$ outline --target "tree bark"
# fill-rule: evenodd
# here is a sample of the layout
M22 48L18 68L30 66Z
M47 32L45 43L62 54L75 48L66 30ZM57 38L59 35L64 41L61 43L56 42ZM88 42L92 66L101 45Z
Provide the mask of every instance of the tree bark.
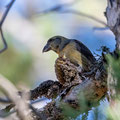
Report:
M105 15L106 15L107 20L107 24L111 31L114 33L116 41L116 49L120 50L120 0L107 0L107 6Z
M63 84L61 88L60 86L62 85L56 84L58 85L57 90L57 94L58 94L57 98L40 110L39 109L39 113L43 114L45 116L44 118L51 120L57 120L68 119L69 117L76 118L80 113L85 112L91 109L92 106L93 108L93 104L96 104L106 93L107 91L107 74L102 64L102 71L100 70L101 68L102 61L99 61L99 62L95 64L93 72L92 69L90 72L92 73L87 72L79 73L78 68L74 65L68 60L60 58L59 57L56 61L56 63L64 74L62 74L64 78L66 81L67 82ZM47 91L43 93L39 93L46 97L51 98L51 96L50 91L54 93L55 92L53 88L53 87L55 83L52 83L51 86L48 85L49 87ZM31 91L33 92L31 93L36 93L35 91L39 92L40 91L42 90L39 90L46 87L43 86L44 85L46 86L46 83L51 83L52 82L46 81L42 86L42 88L41 87L41 85L36 89ZM69 111L73 111L71 112L75 114L71 114ZM38 93L36 95L42 96ZM54 91L51 91L51 87L52 89ZM37 96L34 97L37 98ZM68 109L70 110L68 111L67 111Z

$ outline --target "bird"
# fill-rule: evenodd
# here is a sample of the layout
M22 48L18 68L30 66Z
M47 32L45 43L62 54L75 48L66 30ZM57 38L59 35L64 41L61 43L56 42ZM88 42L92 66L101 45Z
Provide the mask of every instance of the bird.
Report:
M47 52L51 50L52 50L57 53L59 58L66 58L70 60L70 62L77 66L80 66L84 71L88 71L88 67L93 64L94 64L96 60L95 58L89 49L80 41L75 39L71 39L61 36L57 35L59 36L54 36L49 39L48 39L47 43L44 47L42 52Z

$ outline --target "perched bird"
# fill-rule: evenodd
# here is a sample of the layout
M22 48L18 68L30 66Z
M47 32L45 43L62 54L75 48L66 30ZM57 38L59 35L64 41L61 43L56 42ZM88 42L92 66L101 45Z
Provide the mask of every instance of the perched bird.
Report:
M55 36L51 38L47 41L47 43L43 49L43 52L48 52L46 51L52 50L58 54L60 58L61 57L66 58L70 60L70 62L74 64L75 65L80 66L83 70L87 71L88 70L88 66L91 66L89 65L94 64L95 60L96 60L94 56L92 54L90 50L81 42L77 40L73 39L69 39L62 36Z

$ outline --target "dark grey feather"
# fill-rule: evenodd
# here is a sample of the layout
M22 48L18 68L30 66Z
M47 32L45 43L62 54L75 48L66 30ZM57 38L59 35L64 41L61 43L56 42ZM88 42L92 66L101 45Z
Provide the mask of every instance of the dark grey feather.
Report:
M71 40L74 41L76 43L77 49L77 50L83 54L87 59L93 63L93 61L94 63L96 59L95 58L92 54L90 50L81 42L77 40Z

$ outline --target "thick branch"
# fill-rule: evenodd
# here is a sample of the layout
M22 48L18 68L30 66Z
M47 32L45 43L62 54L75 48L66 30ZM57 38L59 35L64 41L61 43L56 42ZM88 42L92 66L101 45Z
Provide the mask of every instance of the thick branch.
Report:
M108 3L107 7L105 15L106 15L107 19L107 24L108 26L114 34L116 39L116 49L120 50L120 4L119 0L107 0L107 5Z
M83 111L90 110L91 106L91 104L98 102L106 93L107 91L107 83L106 81L107 75L101 62L96 63L94 67L91 67L91 72L79 72L78 68L74 65L68 60L66 59L59 58L56 60L56 64L55 67L60 67L57 69L57 73L59 69L59 75L60 74L63 76L57 79L62 79L62 77L63 77L65 81L63 85L62 84L63 87L57 87L56 91L58 95L56 99L56 100L53 101L45 106L42 110L38 110L40 114L43 114L46 119L55 120L62 120L63 118L74 117L68 112L67 113L69 114L65 115L64 114L68 109L73 111L73 113L78 113L73 116L76 117ZM33 91L31 95L35 96L34 95L33 93L36 91L37 93L35 97L36 98L42 95L47 97L49 98L53 97L54 99L54 96L51 96L52 91L54 93L55 93L55 89L49 89L53 87L54 82L50 81L46 81L46 82L35 89ZM41 92L42 88L44 87L46 92ZM48 83L53 83L48 85L47 86L50 86L45 88L45 85ZM61 73L62 71L63 73L63 74ZM50 96L50 97L48 96L49 94ZM84 101L84 106L83 104ZM101 69L102 67L102 71Z
M19 116L22 120L29 120L27 119L31 120L30 112L28 106L26 102L28 102L26 100L28 99L26 97L27 95L21 97L18 95L18 91L12 83L1 75L0 76L0 87L6 94L11 101L15 104L17 112Z
M106 93L107 89L105 82L101 83L99 81L89 80L90 79L86 80L82 83L81 84L71 88L71 89L66 95L66 91L64 94L64 97L60 96L54 101L53 101L45 106L42 110L40 110L38 111L44 115L46 119L55 120L61 120L65 118L73 117L75 118L82 113L87 111L91 109L92 106L93 108L93 103L97 103ZM69 111L72 111L73 111L74 116L70 114ZM65 115L66 111L67 111L67 115ZM69 110L68 112L68 108Z

